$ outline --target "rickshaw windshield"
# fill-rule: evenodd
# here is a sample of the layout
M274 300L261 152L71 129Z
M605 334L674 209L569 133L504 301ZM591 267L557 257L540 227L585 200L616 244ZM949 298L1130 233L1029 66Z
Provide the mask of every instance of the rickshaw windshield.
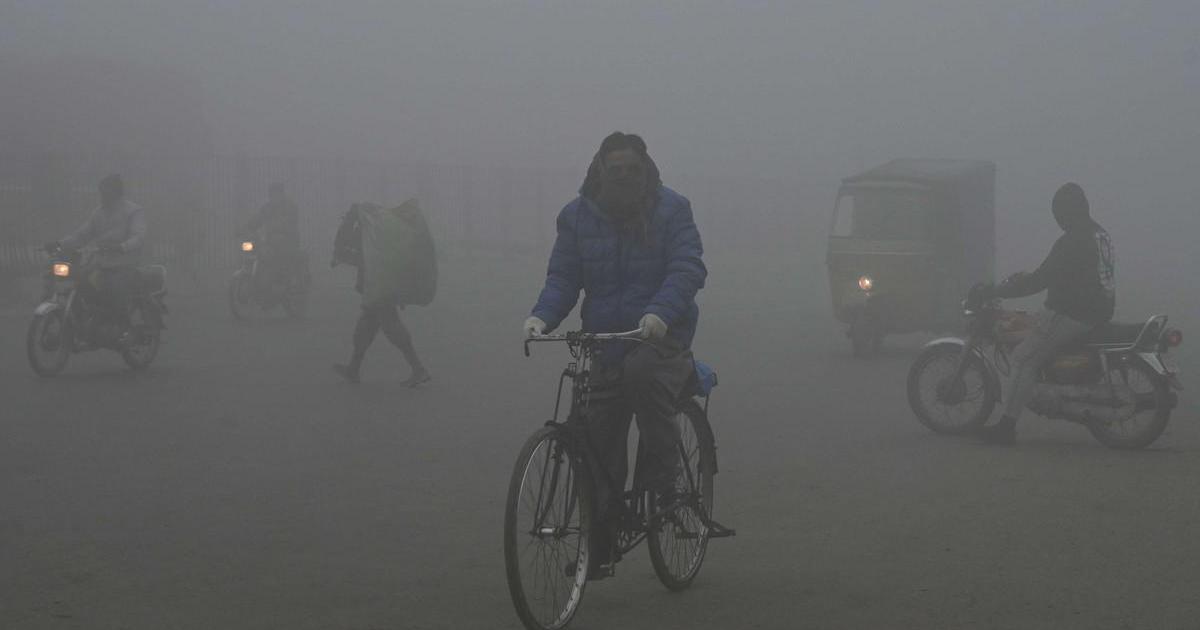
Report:
M920 190L892 188L856 188L841 191L836 206L832 234L836 237L846 237L887 240L928 240L933 232L931 223L934 217L928 193Z

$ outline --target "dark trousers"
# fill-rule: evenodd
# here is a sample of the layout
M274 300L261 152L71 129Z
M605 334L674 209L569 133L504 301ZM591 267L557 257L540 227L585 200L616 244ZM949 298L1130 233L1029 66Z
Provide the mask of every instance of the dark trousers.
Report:
M357 372L368 348L381 329L390 342L401 350L411 367L418 372L424 368L415 351L411 335L399 316L398 308L395 304L386 302L369 306L364 306L356 323L353 335L353 352L350 368Z
M598 378L613 388L610 397L591 403L585 411L588 437L598 461L598 469L591 471L595 480L598 527L594 528L592 549L601 564L609 561L616 524L610 502L624 493L628 466L627 442L632 417L637 416L639 441L634 484L635 489L662 492L672 487L680 471L681 463L678 451L679 429L675 416L677 403L694 370L692 353L668 339L656 345L640 344L626 354L620 365L603 370Z
M98 304L111 313L118 323L123 326L128 325L129 319L129 311L133 298L137 292L141 280L137 268L132 266L116 266L112 267L95 267L88 275L92 296Z
M257 288L261 290L270 290L288 285L297 268L301 264L300 251L296 248L274 246L272 247L265 247L258 261L259 266L256 279Z

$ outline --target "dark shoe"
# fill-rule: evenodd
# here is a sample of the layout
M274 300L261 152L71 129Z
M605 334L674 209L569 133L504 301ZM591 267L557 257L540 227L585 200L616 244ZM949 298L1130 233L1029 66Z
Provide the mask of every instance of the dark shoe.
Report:
M419 373L415 373L407 379L400 384L405 387L414 388L431 381L433 377L426 371L422 371Z
M992 426L985 426L980 428L979 433L981 440L988 444L1005 445L1014 445L1016 436L1016 421L1008 418L1002 418L1000 422Z
M335 373L343 377L347 381L351 383L360 383L360 376L358 370L344 364L335 364L331 367Z
M589 567L588 581L598 581L615 576L615 566L611 563L603 563L593 562ZM577 573L577 562L570 562L564 569L565 576L572 577Z

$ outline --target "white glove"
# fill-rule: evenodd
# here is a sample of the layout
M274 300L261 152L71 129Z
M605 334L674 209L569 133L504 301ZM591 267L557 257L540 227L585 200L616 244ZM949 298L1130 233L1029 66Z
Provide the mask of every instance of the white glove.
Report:
M667 334L668 328L667 324L658 316L651 313L647 313L640 319L639 326L642 330L642 336L646 339L659 339L663 337Z
M523 331L526 337L530 337L539 336L545 334L547 324L538 317L532 316L526 319L523 325Z

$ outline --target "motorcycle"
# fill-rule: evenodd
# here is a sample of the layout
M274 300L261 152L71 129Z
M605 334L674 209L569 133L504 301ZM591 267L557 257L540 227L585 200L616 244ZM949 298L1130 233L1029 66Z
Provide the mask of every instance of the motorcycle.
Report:
M241 265L233 274L228 289L230 310L234 318L242 320L252 317L251 307L255 306L264 313L280 305L289 317L296 318L302 317L306 313L311 280L307 253L299 252L278 263L289 267L286 273L277 273L270 270L264 270L259 257L259 244L252 240L243 240L241 244Z
M1178 401L1177 391L1183 389L1166 355L1170 349L1182 345L1183 333L1167 326L1167 315L1155 315L1143 324L1104 324L1060 352L1040 368L1029 409L1044 417L1065 420L1085 426L1099 442L1114 449L1141 449L1153 443L1163 432ZM907 377L908 404L920 422L937 433L968 434L984 425L1002 396L1000 377L1009 374L1009 354L1032 330L1033 317L1022 311L1003 311L997 298L987 299L982 285L974 286L963 303L968 335L966 339L949 337L931 341L913 362Z
M34 372L43 377L53 377L64 369L71 354L100 349L117 351L129 367L139 371L147 369L158 353L167 308L165 304L165 267L158 265L138 268L137 287L131 303L127 327L97 291L95 285L94 251L89 257L78 251L55 246L46 248L52 261L46 275L42 302L36 308L27 333L27 357Z

